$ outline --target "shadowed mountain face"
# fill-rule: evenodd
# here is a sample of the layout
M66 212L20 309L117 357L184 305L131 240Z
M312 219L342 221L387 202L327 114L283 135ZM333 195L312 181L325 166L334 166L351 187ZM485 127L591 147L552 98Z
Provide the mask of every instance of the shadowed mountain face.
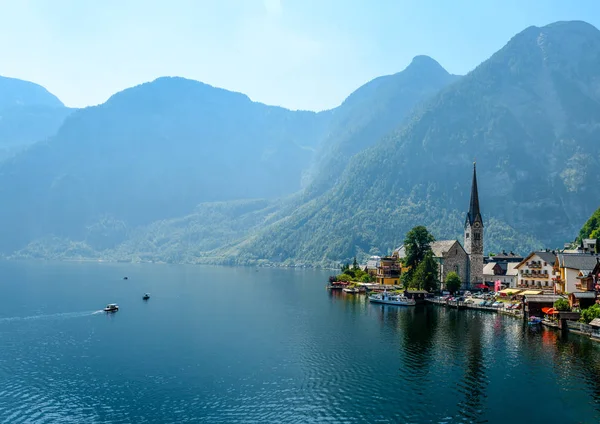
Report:
M0 166L0 199L12 207L0 211L3 252L10 252L38 240L20 254L27 257L33 249L39 257L62 255L76 244L80 255L114 258L138 258L181 261L305 263L329 265L356 255L384 253L401 242L407 230L416 225L427 225L438 239L461 237L469 196L473 160L477 160L481 210L486 223L485 252L503 248L523 252L537 246L556 247L569 240L598 205L600 178L597 172L600 146L600 31L583 22L559 22L542 28L530 27L511 39L506 46L463 78L449 75L435 60L420 56L401 73L373 80L353 93L340 107L323 113L295 112L254 103L245 96L179 78L165 78L118 93L105 104L72 113L56 136ZM242 198L265 198L269 201L238 202ZM295 193L287 201L273 199Z

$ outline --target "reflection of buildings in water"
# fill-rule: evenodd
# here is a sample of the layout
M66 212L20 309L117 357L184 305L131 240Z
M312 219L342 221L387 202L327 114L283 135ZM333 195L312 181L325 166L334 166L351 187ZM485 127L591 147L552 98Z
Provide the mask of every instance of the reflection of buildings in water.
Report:
M557 331L544 329L542 333L542 343L546 346L554 346L556 345L558 333L556 332Z

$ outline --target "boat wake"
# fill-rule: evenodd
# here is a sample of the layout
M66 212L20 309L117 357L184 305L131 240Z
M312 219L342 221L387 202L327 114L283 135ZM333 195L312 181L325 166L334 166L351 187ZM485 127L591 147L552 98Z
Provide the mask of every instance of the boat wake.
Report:
M51 314L37 315L22 317L8 317L0 318L0 323L18 321L40 320L51 319L60 319L75 318L89 316L102 313L104 310L98 310L96 311L75 312L59 313Z

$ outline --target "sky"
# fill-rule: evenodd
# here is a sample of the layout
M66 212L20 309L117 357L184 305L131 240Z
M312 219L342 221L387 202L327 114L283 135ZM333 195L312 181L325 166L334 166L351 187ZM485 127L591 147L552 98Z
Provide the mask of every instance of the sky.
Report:
M246 94L253 100L294 109L321 110L337 106L354 90L375 77L398 72L405 68L416 55L430 55L453 74L465 74L506 44L511 37L531 25L541 26L560 20L584 20L600 28L600 0L202 0L0 0L0 75L29 80L44 86L68 106L81 107L102 103L118 91L164 76L181 76Z

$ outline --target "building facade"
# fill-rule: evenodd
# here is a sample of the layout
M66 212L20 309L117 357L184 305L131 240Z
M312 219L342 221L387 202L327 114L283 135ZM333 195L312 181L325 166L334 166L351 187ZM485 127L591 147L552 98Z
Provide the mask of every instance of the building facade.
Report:
M552 277L554 273L554 265L557 259L555 253L546 251L537 251L529 254L524 260L517 264L516 269L518 273L517 284L517 288L532 288L550 291L554 291L554 283Z
M554 264L554 279L556 286L556 291L560 293L569 293L585 291L582 286L580 276L581 271L588 274L593 272L600 256L595 254L587 254L583 253L577 254L559 253Z

